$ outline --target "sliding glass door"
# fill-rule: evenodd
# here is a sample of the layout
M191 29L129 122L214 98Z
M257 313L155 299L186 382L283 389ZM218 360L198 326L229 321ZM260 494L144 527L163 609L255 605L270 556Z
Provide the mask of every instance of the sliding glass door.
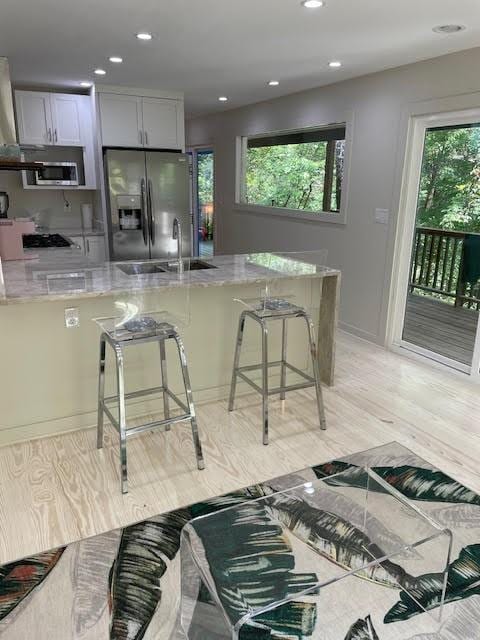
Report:
M423 152L417 198L416 216L402 335L402 342L433 358L465 371L470 371L474 359L480 302L480 122L464 124L453 124L425 128Z
M206 257L214 256L214 151L210 148L192 148L189 152L191 157L192 169L192 202L194 225L194 241L193 246L195 256Z

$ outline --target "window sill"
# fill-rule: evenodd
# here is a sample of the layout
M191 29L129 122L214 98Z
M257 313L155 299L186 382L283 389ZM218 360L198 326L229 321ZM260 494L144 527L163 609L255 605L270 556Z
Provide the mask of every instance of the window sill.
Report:
M297 210L285 208L270 207L266 206L242 203L235 203L234 210L252 214L259 214L280 217L285 217L293 220L297 220L322 223L339 224L343 225L346 224L345 213L341 211L336 213L325 212L321 211L317 212Z

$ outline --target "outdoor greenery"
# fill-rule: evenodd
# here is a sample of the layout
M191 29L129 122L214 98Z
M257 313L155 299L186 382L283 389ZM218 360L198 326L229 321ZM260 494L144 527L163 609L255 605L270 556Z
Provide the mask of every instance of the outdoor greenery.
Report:
M246 202L260 205L310 211L322 211L324 207L323 202L325 183L325 171L327 148L327 142L312 142L248 148L246 172ZM334 168L334 185L331 204L328 210L336 211L339 207L343 161L343 145L337 143L336 161Z
M480 232L480 125L471 127L440 129L428 131L426 136L419 195L417 221L420 226L465 231Z
M197 167L198 177L198 192L199 204L202 205L213 203L213 168L214 170L213 161L213 152L198 152L198 163Z
M214 189L214 165L213 152L198 152L197 174L198 186L198 203L201 215L201 226L205 232L204 240L213 240L213 211Z
M426 134L418 201L417 226L454 231L480 233L480 125L431 129ZM478 309L478 283L471 280L463 281L462 265L466 259L464 239L460 236L454 241L448 236L427 232L417 232L417 239L412 255L411 279L416 294L436 298L448 303Z

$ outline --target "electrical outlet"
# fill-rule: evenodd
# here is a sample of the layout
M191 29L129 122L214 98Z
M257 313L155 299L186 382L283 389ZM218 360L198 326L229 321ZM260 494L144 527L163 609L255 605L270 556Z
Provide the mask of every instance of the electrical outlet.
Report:
M77 308L65 308L65 324L66 328L77 328L80 326L79 309Z
M64 212L66 213L70 213L71 209L71 205L69 201L65 200L64 203Z

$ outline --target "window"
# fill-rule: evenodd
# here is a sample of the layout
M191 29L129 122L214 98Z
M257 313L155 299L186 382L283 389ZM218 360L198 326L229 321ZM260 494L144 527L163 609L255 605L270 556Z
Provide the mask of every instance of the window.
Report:
M340 209L344 171L345 145L345 125L314 130L308 130L257 137L245 138L243 144L241 202L245 204L299 211L314 212L338 213Z

